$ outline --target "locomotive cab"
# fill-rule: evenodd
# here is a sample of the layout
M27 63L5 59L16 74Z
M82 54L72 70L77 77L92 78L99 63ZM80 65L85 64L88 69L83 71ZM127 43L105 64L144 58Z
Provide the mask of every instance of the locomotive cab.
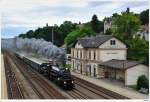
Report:
M46 75L44 76L48 75L50 67L51 67L51 63L42 63L40 66L39 71L40 73Z

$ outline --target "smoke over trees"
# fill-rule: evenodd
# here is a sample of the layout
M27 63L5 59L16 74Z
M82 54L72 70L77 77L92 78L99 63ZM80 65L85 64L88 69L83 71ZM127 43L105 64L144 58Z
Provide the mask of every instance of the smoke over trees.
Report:
M51 43L52 42L48 42L42 39L38 39L32 38L33 39L24 38L26 39L18 38L11 38L9 39L3 39L1 40L2 42L1 41L2 45L2 50L7 50L15 52L17 51L21 51L35 53L39 55L43 55L42 56L47 58L51 58L64 63L65 59L66 59L66 55L64 50L59 48Z

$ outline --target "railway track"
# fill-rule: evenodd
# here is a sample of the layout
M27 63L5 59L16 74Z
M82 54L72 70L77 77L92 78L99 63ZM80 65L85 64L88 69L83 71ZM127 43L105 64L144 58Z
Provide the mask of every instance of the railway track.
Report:
M73 89L75 90L65 92L67 93L74 99L91 99L93 98L87 95L81 91L77 89Z
M14 72L13 71L12 67L13 67L10 62L8 57L5 55L4 56L4 62L6 77L7 86L8 94L8 98L11 99L24 99L24 96L21 90L21 87Z
M17 64L15 60L14 61L14 62L17 67L25 78L29 83L31 87L36 94L40 99L44 99L44 95L39 91L34 83L33 79L32 81L33 75L30 75L30 76L22 69L20 65Z
M103 97L105 99L128 99L130 98L121 95L112 91L106 89L102 87L100 87L96 85L86 81L82 79L78 78L74 76L75 82L75 84L80 86L98 95Z
M14 61L16 65L26 78L28 80L29 80L32 86L41 99L47 98L52 99L64 99L66 98L62 95L55 89L51 86L44 80L39 76L37 72L36 72L28 65L24 62L20 60L14 56L10 55L13 60ZM32 82L35 82L44 92L44 94L42 94L38 89L37 91L36 85Z

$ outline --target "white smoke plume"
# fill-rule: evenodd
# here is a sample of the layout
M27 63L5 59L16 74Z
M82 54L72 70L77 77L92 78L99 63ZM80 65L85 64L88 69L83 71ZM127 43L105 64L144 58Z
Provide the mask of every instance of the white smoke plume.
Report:
M10 38L8 39L3 39L1 40L2 50L6 50L15 51L13 52L17 51L21 51L35 53L39 55L43 55L42 56L47 58L49 59L51 59L49 58L54 59L62 63L63 61L63 64L66 59L66 55L64 50L57 47L50 42L48 42L42 39L38 39L32 38L33 39L24 38L26 39L18 38Z

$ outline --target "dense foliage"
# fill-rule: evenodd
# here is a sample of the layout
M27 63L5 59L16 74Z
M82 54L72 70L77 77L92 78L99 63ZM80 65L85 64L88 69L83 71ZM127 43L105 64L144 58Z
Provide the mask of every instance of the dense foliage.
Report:
M143 25L144 24L148 24L149 22L149 9L146 10L140 13L140 19Z
M31 30L24 34L20 34L19 37L26 38L42 38L47 41L52 41L52 31L53 29L54 38L53 36L54 40L54 44L58 46L60 46L64 44L64 40L68 33L69 34L72 30L76 29L76 25L78 24L74 23L73 23L69 21L65 21L64 23L59 26L55 25L54 26L50 26L46 25L45 27L36 29L35 31Z
M79 28L75 30L74 30L68 34L66 38L65 37L65 42L68 46L69 45L75 41L76 39L81 37L88 36L95 35L94 31L92 30L90 26L84 26L86 27Z
M112 35L112 29L107 29L105 33L107 35Z
M72 43L78 38L88 36L96 36L94 35L101 33L99 32L103 32L104 26L103 27L103 22L98 20L97 16L95 15L93 15L91 22L85 23L83 26L76 29L69 33L65 39L65 43L66 45L70 45Z
M137 36L136 37L127 41L126 42L127 46L128 44L128 56L127 54L128 59L135 60L139 61L145 64L148 64L148 60L149 62L148 58L149 54L148 42L146 42L146 41L142 39Z
M104 27L103 26L103 22L98 20L97 16L95 15L93 15L91 22L91 26L94 32L97 33L103 32Z
M137 32L140 27L140 22L139 18L132 13L123 12L122 14L113 18L113 23L114 27L113 30L115 35L119 37L119 39L124 40L122 41L128 40L133 37L133 35Z
M137 82L137 88L139 91L142 87L143 88L149 89L149 82L146 76L144 75L140 76L139 75Z
M128 49L128 51L127 58L131 60L135 60L143 62L144 64L148 64L149 60L148 55L149 57L149 53L148 42L147 42L143 39L139 38L141 37L136 36L136 34L138 31L140 27L141 22L138 16L130 12L126 13L128 12L124 12L120 15L116 15L118 16L113 17L113 25L112 32L113 30L113 35L119 39L127 45Z

